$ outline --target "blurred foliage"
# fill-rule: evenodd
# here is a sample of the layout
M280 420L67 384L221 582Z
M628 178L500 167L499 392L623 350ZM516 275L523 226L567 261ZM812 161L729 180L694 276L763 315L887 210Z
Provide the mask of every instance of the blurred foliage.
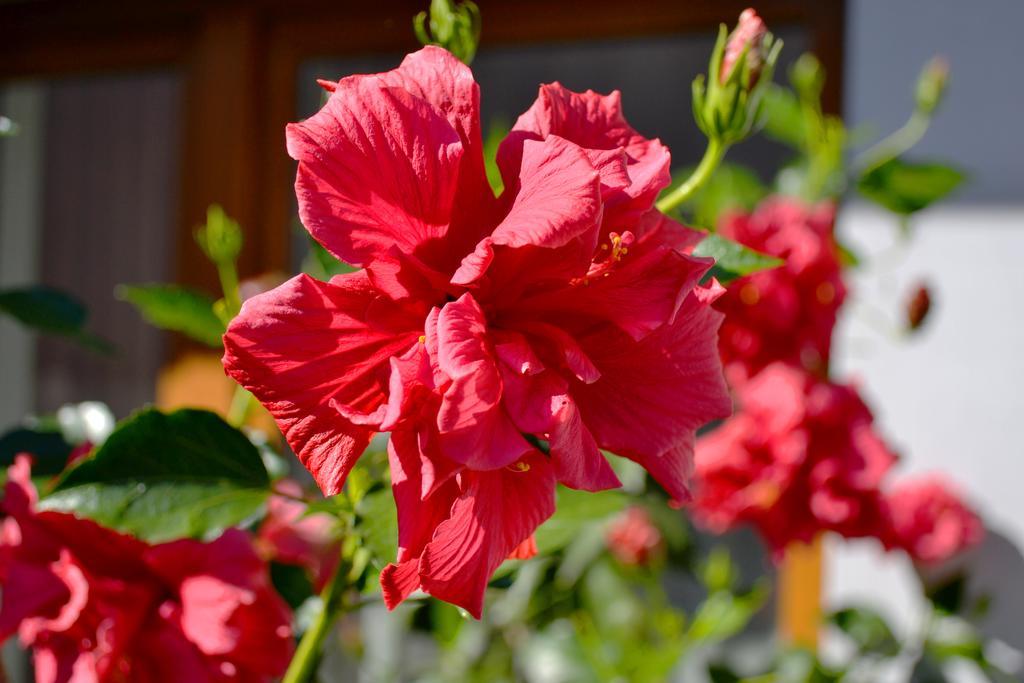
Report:
M110 342L85 330L88 314L84 305L75 297L68 293L51 287L37 285L26 287L0 290L0 314L6 314L31 330L46 334L66 337L91 350L107 354L113 353L115 349Z

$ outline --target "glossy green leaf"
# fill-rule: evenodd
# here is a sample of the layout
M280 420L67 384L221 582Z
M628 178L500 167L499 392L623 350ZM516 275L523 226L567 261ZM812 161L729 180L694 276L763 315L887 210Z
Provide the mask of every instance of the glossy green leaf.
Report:
M782 260L756 251L738 243L716 234L710 234L701 241L695 248L693 254L697 256L709 256L715 258L716 263L710 274L724 284L739 277L764 270L777 267L783 264Z
M397 525L397 513L392 492L388 489L381 488L362 497L357 507L359 518L356 528L362 534L364 547L369 548L371 555L371 563L378 571L396 558L398 534Z
M829 616L829 622L841 631L855 643L860 652L888 657L896 656L900 651L900 645L894 634L884 618L874 611L866 608L852 607L836 611Z
M123 421L95 453L64 474L52 492L41 501L40 508L73 512L155 543L181 537L213 538L227 528L253 519L261 512L270 490L270 481L259 453L245 435L209 411L186 409L167 414L148 408Z
M913 164L898 159L894 159L868 170L858 180L858 189L864 197L899 215L908 215L923 209L953 192L965 179L964 173L954 168L936 163Z
M85 307L76 297L57 289L41 285L0 290L0 313L5 313L31 329L44 333L68 337L91 349L106 353L113 352L113 346L107 341L88 332L84 328L88 315Z
M221 348L221 337L225 330L225 326L214 310L214 300L205 294L197 291L171 284L147 284L145 285L121 285L115 292L117 298L131 303L141 314L146 321L159 328L179 332L212 348Z

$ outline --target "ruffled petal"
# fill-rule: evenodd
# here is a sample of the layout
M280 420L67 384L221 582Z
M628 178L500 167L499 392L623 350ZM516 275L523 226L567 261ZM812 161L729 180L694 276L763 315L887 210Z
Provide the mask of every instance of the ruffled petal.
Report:
M390 610L420 587L419 558L438 525L448 517L453 504L460 492L453 476L457 470L454 465L443 462L436 450L428 456L420 446L419 436L411 431L393 432L388 447L392 486L398 517L398 549L396 561L384 567L380 578L385 604Z
M628 181L615 196L607 197L604 230L632 229L640 215L649 210L658 194L670 181L669 169L671 158L668 149L657 140L647 139L630 126L623 116L620 91L602 95L589 90L578 94L557 83L540 86L537 100L518 120L499 150L498 161L505 177L513 177L520 163L524 141L546 138L553 135L561 136L589 150L608 150L621 149L625 152Z
M388 86L376 78L357 76L341 80L322 110L302 123L290 124L287 129L288 153L299 162L296 184L300 218L308 230L326 249L343 261L356 265L366 264L393 246L412 254L447 235L456 193L463 145L456 130L432 105L404 90Z
M653 475L661 472L659 480L675 488L669 493L681 502L685 497L674 481L684 479L689 468L678 460L652 460L675 448L691 451L694 430L711 420L728 416L732 409L716 347L716 334L722 316L692 294L684 302L673 323L664 325L637 342L617 328L608 325L579 336L580 344L601 372L601 378L592 384L574 383L570 391L580 408L585 423L601 447L651 466Z
M415 314L380 296L370 285L365 273L354 273L323 283L301 274L276 289L246 301L225 335L224 367L230 376L255 394L275 418L285 438L327 496L338 493L353 464L367 445L372 432L367 427L353 424L332 407L332 401L369 414L384 401L389 359L408 350L420 333Z
M462 607L479 620L481 615L486 585L496 568L555 511L555 479L553 470L544 456L536 453L523 459L517 466L486 472L463 472L462 493L452 507L450 517L438 526L431 542L427 544L419 563L421 585L425 591L438 598Z
M543 278L548 270L563 274L585 271L597 244L598 228L602 211L600 175L583 149L561 138L553 137L543 141L524 142L522 162L515 185L508 190L515 197L508 212L489 237L464 259L452 282L470 284L478 280L496 257L495 250L503 247L513 252L517 249L540 247L539 251L554 251L546 269L535 259L533 250L529 261L531 279ZM518 265L508 274L521 276Z
M475 469L491 469L503 467L516 460L531 449L504 411L500 403L502 395L502 379L497 363L490 351L484 314L473 297L467 293L442 309L438 318L438 367L451 381L443 396L437 418L442 452L449 458Z
M398 69L379 75L389 85L396 86L429 103L446 118L459 135L464 150L458 181L458 200L453 208L452 225L446 239L451 254L464 255L480 239L486 235L497 221L498 203L487 179L484 164L480 117L480 92L469 67L444 49L434 46L428 46L415 53L407 55Z
M671 323L682 303L713 264L713 260L687 256L666 247L661 247L639 257L625 256L624 262L610 264L610 268L578 284L526 299L519 304L523 309L548 315L556 313L562 321L566 316L577 317L584 316L612 322L635 339L640 339L665 323Z

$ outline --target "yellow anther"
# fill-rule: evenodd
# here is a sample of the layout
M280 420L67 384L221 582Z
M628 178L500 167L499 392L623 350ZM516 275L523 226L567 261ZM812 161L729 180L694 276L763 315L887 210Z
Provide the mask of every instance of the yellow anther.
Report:
M526 472L530 470L530 465L523 461L519 461L512 464L507 467L509 470L517 472Z
M425 344L426 340L426 335L420 335L418 338L418 342L421 344Z

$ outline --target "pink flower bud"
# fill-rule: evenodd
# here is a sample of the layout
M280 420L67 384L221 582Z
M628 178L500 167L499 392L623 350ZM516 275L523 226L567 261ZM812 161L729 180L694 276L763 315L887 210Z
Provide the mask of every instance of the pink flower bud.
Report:
M923 284L919 284L914 290L907 302L905 311L907 328L912 331L918 330L924 323L931 308L931 299L929 290L927 286Z
M728 80L736 63L746 47L750 46L746 58L746 65L750 75L750 86L753 87L757 82L764 64L763 42L767 32L767 27L763 20L759 17L754 9L748 8L741 13L736 27L730 35L725 49L718 80L723 84Z
M621 563L628 566L646 566L664 553L664 543L660 532L651 519L649 513L642 507L632 506L621 513L608 529L606 540L608 548Z

